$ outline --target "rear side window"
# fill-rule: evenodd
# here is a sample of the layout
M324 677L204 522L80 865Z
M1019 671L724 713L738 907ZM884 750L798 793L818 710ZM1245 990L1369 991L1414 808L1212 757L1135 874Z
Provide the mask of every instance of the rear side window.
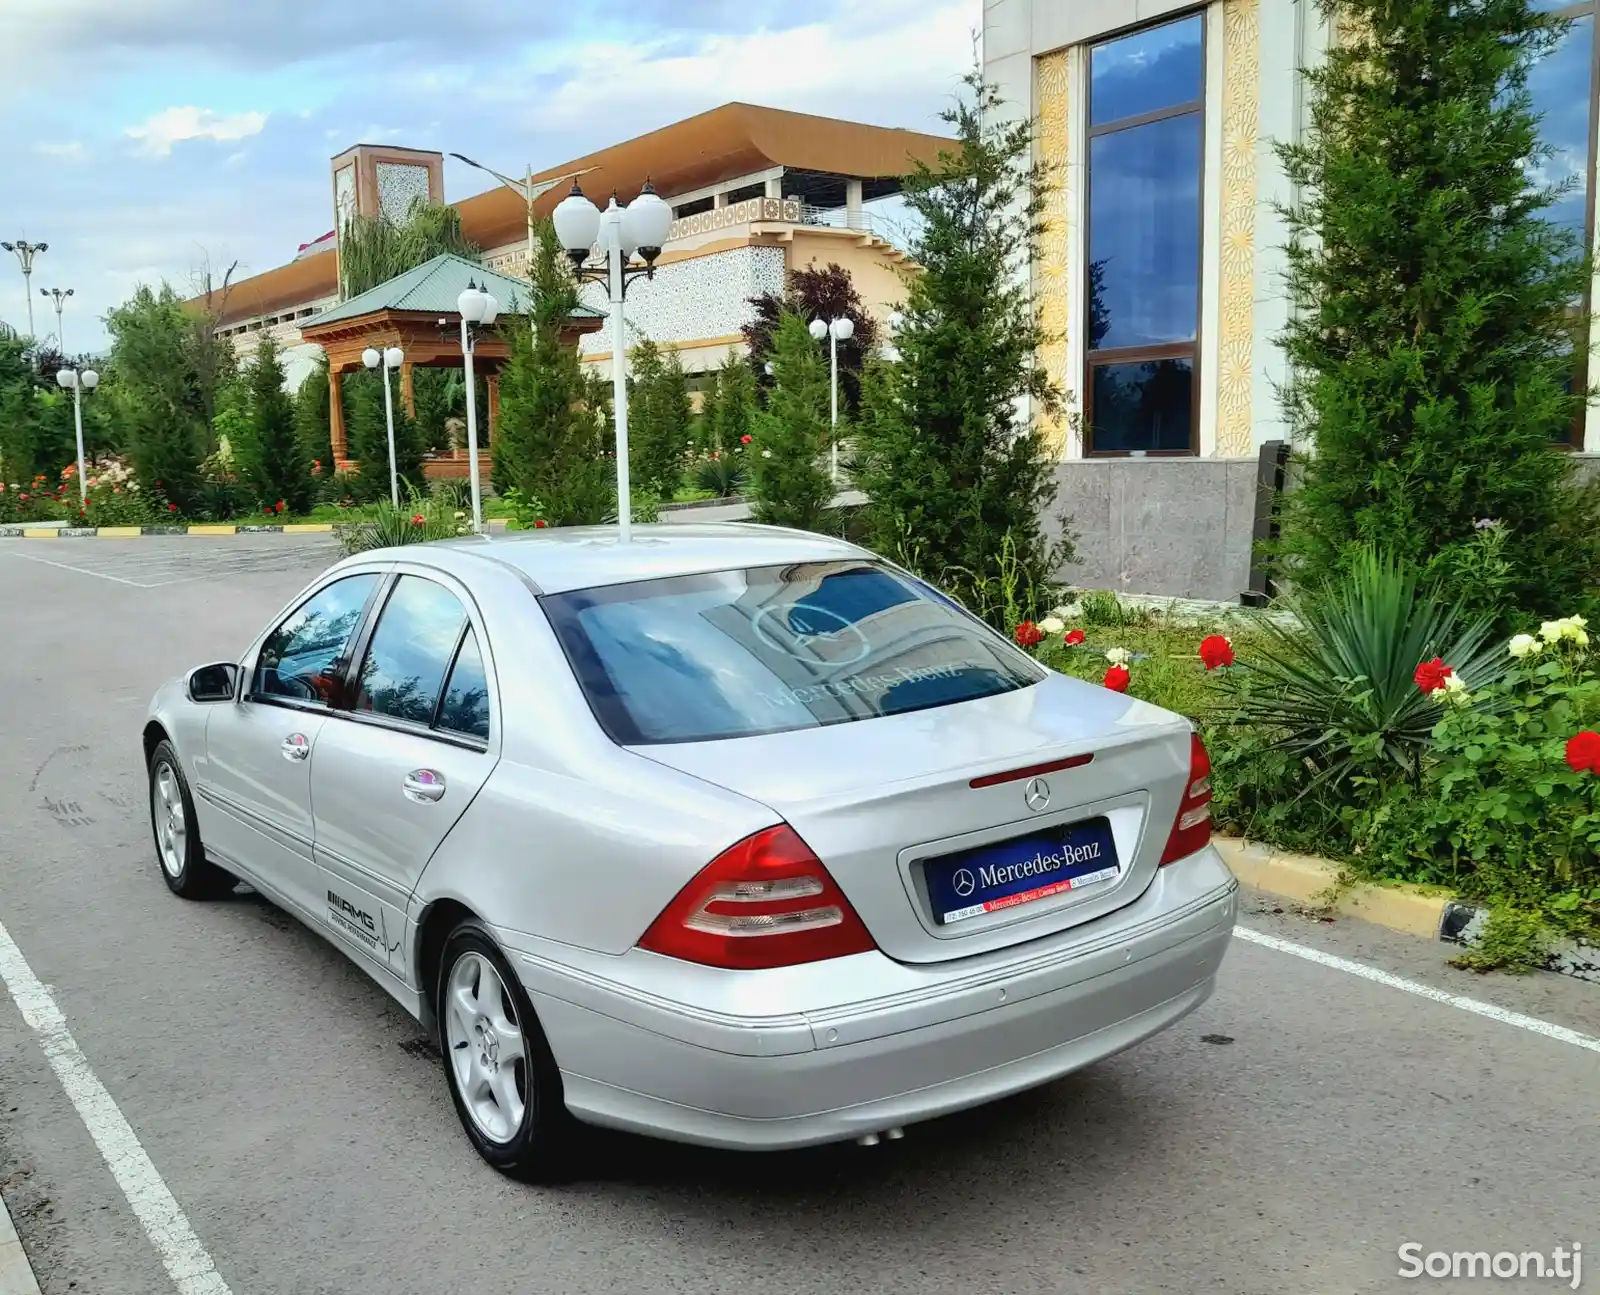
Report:
M540 599L597 718L612 740L627 745L713 740L861 720L972 700L1027 686L1044 677L1044 670L935 591L876 564L851 561L799 564L677 577L549 595Z
M400 577L382 610L358 676L358 688L353 708L427 726L432 724L445 679L468 619L460 601L448 590L431 581L409 575Z

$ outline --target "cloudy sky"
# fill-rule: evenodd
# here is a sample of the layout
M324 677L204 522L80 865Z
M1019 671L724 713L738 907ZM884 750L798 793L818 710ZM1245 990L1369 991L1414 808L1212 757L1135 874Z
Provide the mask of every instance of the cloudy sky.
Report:
M55 313L39 288L75 288L63 325L69 350L99 349L108 343L101 317L140 283L167 280L186 291L200 266L239 263L236 278L273 268L332 226L328 159L357 141L464 152L510 173L552 165L728 101L738 100L931 131L971 60L982 0L571 0L484 0L446 7L433 0L391 0L376 6L277 0L0 0L0 222L0 239L49 243L33 277L36 332L53 333ZM25 329L26 307L16 258L0 252L0 319ZM456 201L486 187L480 174L447 160L446 195Z

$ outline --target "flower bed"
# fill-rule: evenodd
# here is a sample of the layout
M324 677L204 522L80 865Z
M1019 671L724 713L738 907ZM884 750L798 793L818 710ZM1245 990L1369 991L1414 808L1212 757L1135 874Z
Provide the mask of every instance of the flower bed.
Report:
M1326 651L1330 627L1320 611L1298 620L1241 612L1200 624L1176 624L1153 608L1125 605L1109 595L1086 595L1014 630L1016 641L1052 668L1194 718L1212 754L1217 826L1281 848L1335 858L1359 878L1441 884L1492 909L1501 926L1484 963L1537 966L1551 931L1593 940L1600 931L1600 654L1592 649L1583 617L1568 617L1494 644L1404 590L1392 612L1404 621L1375 646L1437 645L1384 678L1381 664Z

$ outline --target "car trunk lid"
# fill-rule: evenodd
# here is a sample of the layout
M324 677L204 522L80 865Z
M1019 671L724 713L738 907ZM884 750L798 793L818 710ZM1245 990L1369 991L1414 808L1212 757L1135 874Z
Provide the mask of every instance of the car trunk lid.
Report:
M639 754L762 803L783 816L821 858L883 951L899 961L936 963L1052 934L1132 903L1153 877L1189 772L1189 725L1175 714L1056 674L1038 684L996 696L880 718L759 736L631 748ZM1095 820L1116 851L1117 873L1081 886L1062 886L1021 903L1015 898L1041 889L1019 880L1000 906L950 921L952 855L975 852L973 876L981 860L1025 856L1035 840L1059 839L1064 828Z

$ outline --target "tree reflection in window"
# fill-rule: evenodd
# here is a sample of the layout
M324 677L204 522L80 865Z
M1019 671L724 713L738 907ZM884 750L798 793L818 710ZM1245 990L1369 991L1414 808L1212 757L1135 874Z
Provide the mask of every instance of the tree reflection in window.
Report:
M487 740L489 736L489 702L483 662L474 631L468 628L450 676L435 726L442 730Z
M446 673L467 618L456 596L432 581L405 575L397 583L380 616L360 672L355 709L426 726L432 722Z
M374 574L364 574L341 579L313 595L268 637L258 657L252 689L254 695L333 705L344 673L350 640L379 577Z

